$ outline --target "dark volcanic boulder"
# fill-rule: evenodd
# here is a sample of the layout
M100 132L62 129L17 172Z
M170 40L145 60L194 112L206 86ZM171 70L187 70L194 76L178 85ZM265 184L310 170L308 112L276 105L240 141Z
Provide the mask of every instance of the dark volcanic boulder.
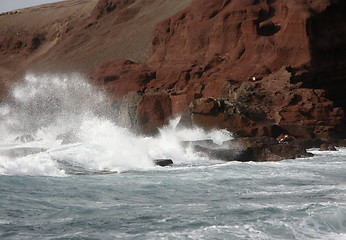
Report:
M303 157L309 157L313 155L307 152L305 148L297 142L295 141L280 143L274 138L262 137L257 138L240 138L236 140L236 143L240 145L244 149L241 160L246 161L278 161L288 159L293 159Z
M274 138L266 137L247 137L245 138L237 138L225 143L220 146L214 144L208 145L204 144L194 143L193 148L195 152L201 153L205 154L212 159L226 161L254 161L258 162L267 161L278 161L288 159L293 159L303 157L309 157L313 154L308 153L303 145L301 145L299 141L293 140L288 142L280 143Z
M173 165L173 161L170 159L156 159L158 160L154 160L155 165L162 166L160 167L164 167L168 166Z
M236 148L212 148L197 146L195 146L194 149L195 152L203 153L205 154L212 159L226 161L251 161L247 159L247 154L246 152Z

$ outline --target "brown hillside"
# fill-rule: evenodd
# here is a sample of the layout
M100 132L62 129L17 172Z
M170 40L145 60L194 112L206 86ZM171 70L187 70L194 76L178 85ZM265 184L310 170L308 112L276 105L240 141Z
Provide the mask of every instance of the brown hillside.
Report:
M67 0L65 1L24 9L0 16L0 79L9 81L27 71L62 72L77 72L86 73L104 61L120 58L124 58L139 62L146 61L150 52L152 32L156 24L188 6L191 0L139 0L135 1L121 0Z

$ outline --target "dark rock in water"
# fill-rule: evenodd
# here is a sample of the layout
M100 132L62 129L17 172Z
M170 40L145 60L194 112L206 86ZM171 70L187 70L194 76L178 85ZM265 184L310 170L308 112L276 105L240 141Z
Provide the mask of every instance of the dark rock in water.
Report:
M197 145L193 147L194 151L197 152L206 154L211 158L216 160L229 161L242 161L242 152L240 149L232 148L223 148L225 147L219 148L209 148L205 146L204 146Z
M277 139L268 137L247 137L245 138L239 138L226 142L219 147L215 147L215 144L210 146L202 145L197 144L193 146L194 151L197 152L207 154L210 158L218 160L227 161L278 161L288 159L293 159L301 157L309 157L313 154L308 153L304 145L300 144L300 141L293 139L291 141L280 143Z
M333 144L329 144L325 143L323 144L321 144L319 151L337 151L337 150Z
M278 161L288 159L293 159L303 157L309 157L313 156L312 154L307 152L305 148L298 142L300 141L293 140L289 142L279 143L276 139L267 137L259 137L255 138L240 138L235 140L239 145L243 147L244 150L242 154L242 161Z
M158 160L154 160L154 163L159 166L164 167L168 166L173 165L173 161L170 159L156 159Z

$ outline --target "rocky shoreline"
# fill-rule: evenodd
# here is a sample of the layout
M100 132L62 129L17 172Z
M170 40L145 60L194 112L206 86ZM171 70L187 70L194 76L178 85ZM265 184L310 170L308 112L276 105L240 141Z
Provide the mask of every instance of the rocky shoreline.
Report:
M44 71L63 68L71 60L67 57L73 53L72 62L69 67L86 75L90 81L109 96L113 111L117 113L119 124L128 127L141 134L156 134L158 128L167 124L171 118L181 115L181 125L201 127L206 130L217 129L226 129L237 136L232 144L241 146L241 154L226 147L221 149L196 145L196 150L224 160L253 161L275 161L310 156L305 149L312 147L331 150L333 146L344 146L346 136L345 119L346 102L343 95L346 90L346 26L346 5L344 1L332 1L322 0L310 1L198 0L193 1L163 0L157 2L138 0L96 0L89 4L76 0L68 0L62 3L50 4L42 9L20 11L15 14L1 15L2 23L17 20L12 29L3 28L0 46L1 63L4 67L0 68L0 84L6 86L4 79L18 77L27 70ZM59 27L47 20L43 32L35 32L31 39L24 37L29 30L22 29L22 21L28 16L42 16L55 8L66 8L73 3L74 10L83 9L83 14L68 13L63 20L58 17ZM291 141L282 141L283 136L287 136ZM2 92L2 100L7 97ZM127 34L123 29L129 29Z

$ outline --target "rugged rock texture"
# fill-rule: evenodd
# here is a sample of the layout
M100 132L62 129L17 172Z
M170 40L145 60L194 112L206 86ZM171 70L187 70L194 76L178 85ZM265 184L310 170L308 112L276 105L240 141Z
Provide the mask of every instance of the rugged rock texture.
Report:
M345 36L346 30L342 23L346 15L345 3L341 1L330 1L324 0L310 1L232 0L212 0L195 1L187 8L157 25L153 35L152 50L148 63L133 66L133 73L123 74L129 86L136 81L137 90L149 95L155 92L163 92L170 95L172 116L190 110L190 122L208 128L225 128L237 133L241 136L265 136L276 137L285 132L297 138L320 139L327 142L344 134L344 113L345 105L341 96L346 89L346 62L343 47L346 42ZM111 74L98 74L96 69L91 75L93 79L107 79ZM123 71L116 68L125 69L120 66L107 69L112 74ZM109 84L119 89L123 83L115 81ZM119 99L127 93L113 91ZM337 30L329 32L324 29L332 28L335 22ZM143 74L149 74L143 86Z
M245 137L243 138L239 138L226 142L221 145L217 145L204 142L194 142L190 143L192 146L195 152L200 153L207 154L211 158L216 160L229 161L278 161L286 159L292 159L304 157L309 157L314 156L305 150L305 146L296 140L280 143L275 138L265 137Z
M299 142L293 141L289 143L279 143L273 138L262 137L260 138L241 138L237 140L238 144L239 144L245 149L242 153L242 159L249 161L278 161L286 159L292 159L304 157L309 157L314 156L310 153L307 153L304 147Z
M276 137L280 134L286 133L298 138L304 138L311 139L317 137L326 141L333 137L331 134L340 130L335 128L342 126L343 116L343 110L339 107L335 107L332 101L325 98L325 92L322 90L300 88L300 84L291 84L291 75L284 67L282 69L256 82L244 82L239 87L231 89L229 99L202 98L195 100L190 107L192 115L192 123L210 128L222 127L234 132L238 133L243 136L267 136Z
M342 0L279 0L103 0L95 1L69 0L62 3L47 5L47 10L35 8L0 16L1 31L0 40L0 54L6 58L0 58L0 79L9 76L15 71L22 72L30 68L36 70L71 70L89 73L90 79L113 99L115 108L119 113L119 118L126 125L143 133L153 133L157 127L165 125L170 117L182 114L185 124L199 125L207 129L225 128L242 137L268 137L275 138L285 133L300 141L306 141L307 145L315 143L332 142L337 138L345 138L344 117L346 102L343 96L346 89L346 2ZM37 17L33 19L35 27L25 22L39 12L53 15L46 22ZM280 152L281 147L272 152ZM70 10L64 11L69 4Z

